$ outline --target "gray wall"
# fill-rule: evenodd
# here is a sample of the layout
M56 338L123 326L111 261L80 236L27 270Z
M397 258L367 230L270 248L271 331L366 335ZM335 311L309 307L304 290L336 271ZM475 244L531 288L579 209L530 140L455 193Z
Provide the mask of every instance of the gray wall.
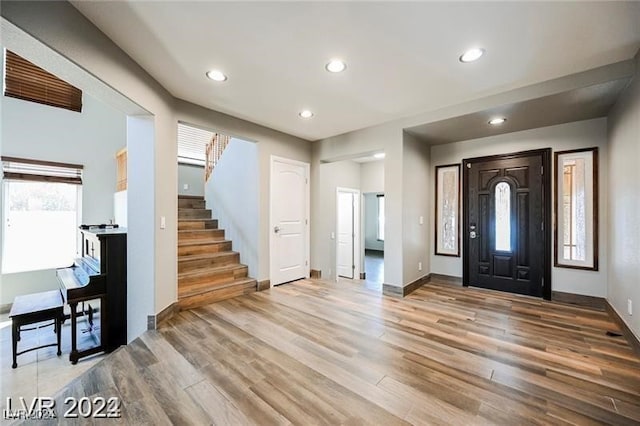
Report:
M185 195L204 196L205 189L204 186L204 167L195 165L178 163L178 195ZM184 187L185 184L189 186L186 190Z
M608 244L609 266L608 280L609 284L608 299L617 312L640 339L640 166L640 52L636 57L636 70L634 79L614 108L609 117L609 173L608 198L608 220L609 240ZM634 316L629 315L627 311L627 302L630 298L633 304Z
M593 147L599 147L599 203L600 207L599 228L599 272L552 267L552 290L557 291L602 297L607 296L607 260L608 256L607 243L607 202L608 152L606 130L607 122L604 118L559 125L450 144L432 146L431 151L432 170L429 177L432 183L435 175L435 166L448 164L461 163L462 159L496 154L500 154L551 147L554 151ZM460 277L462 273L462 258L431 255L431 272ZM435 229L435 219L431 217L429 229ZM432 196L430 211L435 211L435 202ZM432 235L430 247L434 247L434 239Z
M429 238L432 228L429 224L429 202L432 191L432 185L430 181L430 146L410 135L405 133L403 137L403 162L402 233L403 261L403 279L405 284L410 283L430 273L430 249Z
M205 185L205 198L208 208L212 209L213 217L219 220L219 227L225 229L225 238L232 241L233 250L240 253L240 261L249 267L249 276L254 277L258 275L259 261L258 257L259 247L259 189L258 144L232 138L223 153L210 178Z
M0 101L2 124L2 156L8 156L80 164L84 165L82 195L82 223L105 223L114 218L113 194L116 188L116 166L115 153L126 145L126 115L83 93L83 111L79 113L62 109L2 96ZM58 288L54 269L7 274L3 274L0 298L0 304L10 304L16 295L24 294Z
M384 192L384 176L385 164L384 160L380 160L365 163L361 163L361 191L364 193L370 193L375 192L380 193Z

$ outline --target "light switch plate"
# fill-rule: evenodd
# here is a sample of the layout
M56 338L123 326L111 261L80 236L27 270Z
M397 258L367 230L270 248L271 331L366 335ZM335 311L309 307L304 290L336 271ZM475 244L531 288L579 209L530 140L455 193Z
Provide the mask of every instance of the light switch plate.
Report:
M160 218L160 229L166 229L166 217L162 216Z
M188 190L189 189L189 185L190 184L187 183L183 184L183 188L184 190Z

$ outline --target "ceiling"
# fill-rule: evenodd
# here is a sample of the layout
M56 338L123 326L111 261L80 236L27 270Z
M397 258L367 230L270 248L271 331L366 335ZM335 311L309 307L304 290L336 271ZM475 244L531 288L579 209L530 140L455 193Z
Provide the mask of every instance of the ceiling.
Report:
M640 46L640 2L244 2L95 2L73 1L74 6L106 34L176 97L310 140L315 140L460 103L632 58ZM474 46L486 48L486 55L476 62L465 65L457 60L463 51ZM323 69L329 58L340 57L347 62L347 71L331 75ZM228 75L227 82L217 83L205 78L205 72L215 67ZM302 109L311 109L316 115L304 121L297 116Z
M469 140L501 134L606 116L630 80L630 78L623 78L602 83L515 103L510 103L444 120L436 121L404 129L408 132L433 145ZM508 118L504 123L497 125L488 125L492 118Z

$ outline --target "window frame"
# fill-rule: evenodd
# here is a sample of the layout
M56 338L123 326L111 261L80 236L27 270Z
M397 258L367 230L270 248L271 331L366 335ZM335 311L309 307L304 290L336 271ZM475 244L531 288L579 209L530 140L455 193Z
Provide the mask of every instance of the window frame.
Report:
M598 258L599 254L599 199L598 188L599 184L598 173L598 147L571 150L554 152L554 267L595 271L599 270ZM586 200L586 211L590 216L591 224L588 219L585 232L588 237L591 233L591 239L587 239L586 257L585 261L564 259L564 238L561 233L564 229L564 223L559 223L565 219L562 213L564 193L564 160L572 160L570 159L583 158L591 161L590 168L587 160L585 166L585 176L590 176L591 183L587 180L585 189L587 193Z
M2 187L0 192L3 207L0 213L2 220L2 228L3 236L1 244L3 253L7 251L7 226L10 212L8 199L11 194L11 183L66 185L72 185L76 187L75 200L75 223L76 235L74 235L75 245L74 258L77 254L79 246L77 228L82 222L83 201L82 187L82 178L83 166L81 165L2 156ZM0 264L0 273L26 273L44 270L50 270L69 265L59 265L53 266L41 265L31 266L27 269L5 271L5 255Z
M434 254L440 256L461 257L461 234L460 230L461 222L461 218L460 211L462 202L461 179L461 165L458 163L435 166L435 188L434 192L435 196L434 211ZM455 226L449 230L454 233L455 250L447 250L443 245L443 236L447 220L444 216L445 208L445 204L453 206L453 210ZM454 173L454 192L449 194L445 194L444 181L444 177L445 173Z
M377 236L376 234L377 241L385 242L384 228L386 215L385 217L386 202L384 194L376 194L377 208L377 215L376 219L377 223L376 230ZM382 217L383 215L382 224L382 239L380 233L381 229L380 222L380 213L382 209ZM382 198L383 207L381 210L380 206L381 200Z

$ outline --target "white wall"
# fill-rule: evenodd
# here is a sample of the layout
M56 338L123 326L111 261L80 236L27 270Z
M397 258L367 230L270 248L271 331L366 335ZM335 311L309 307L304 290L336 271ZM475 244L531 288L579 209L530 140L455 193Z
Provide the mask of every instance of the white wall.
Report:
M205 189L204 188L204 167L195 165L178 163L178 194L183 195L204 196ZM184 184L188 185L187 189L184 188Z
M363 213L364 219L364 248L366 249L384 251L384 241L378 240L378 234L377 230L378 226L378 193L369 192L364 194L364 209Z
M430 147L425 143L406 133L403 137L403 201L402 205L403 235L402 243L403 251L403 284L408 284L428 274L430 270L430 238L431 231L429 209L430 205L429 201L433 192L429 183L430 159Z
M79 113L62 109L2 96L1 100L2 136L2 155L84 165L82 195L82 223L105 223L114 218L113 194L116 188L116 168L115 153L126 145L126 115L83 93L83 111ZM16 295L54 289L58 286L54 270L5 274L0 299L0 304L11 303Z
M607 212L606 208L608 201L607 187L608 165L608 152L606 132L607 119L596 119L559 125L491 137L449 144L433 146L431 150L431 167L429 188L431 188L435 174L435 166L447 164L461 163L462 159L551 147L555 151L594 147L599 147L599 232L599 271L585 271L552 267L552 290L577 294L603 297L607 296L607 265L608 258L607 241L608 237L607 226ZM431 273L462 277L462 257L435 256L432 249L431 262ZM429 212L434 212L435 202L432 196ZM433 216L429 226L431 230L435 227ZM434 238L432 234L430 247L434 247Z
M258 144L241 140L233 137L225 149L210 178L205 185L205 198L208 208L212 209L213 217L219 220L219 227L225 230L225 238L232 241L233 250L240 253L240 262L248 266L250 277L257 277L259 262L258 256L259 248L259 189Z
M336 279L336 240L337 224L336 220L337 210L337 187L360 190L360 164L350 161L340 161L332 163L323 163L319 165L316 177L317 181L314 187L323 203L321 213L316 213L312 206L312 224L318 235L311 235L313 251L311 269L316 269L322 271L322 277L326 279Z
M156 175L153 161L147 161L148 152L153 152L155 138L153 117L130 117L127 120L127 175L128 179L127 200L127 220L128 224L127 245L127 341L131 341L144 332L147 326L147 315L153 315L156 311L154 294L156 290L153 285L156 281L155 272L153 266L153 257L149 254L155 252L155 241L147 237L154 234L155 222L148 219L153 217L155 193L149 189L153 187L154 180Z
M608 300L621 317L640 339L640 165L640 52L636 57L636 70L633 82L616 104L609 117L609 176L608 195L608 217L609 245L608 243L609 267L608 281L609 285ZM633 302L634 316L629 315L627 311L627 299Z

